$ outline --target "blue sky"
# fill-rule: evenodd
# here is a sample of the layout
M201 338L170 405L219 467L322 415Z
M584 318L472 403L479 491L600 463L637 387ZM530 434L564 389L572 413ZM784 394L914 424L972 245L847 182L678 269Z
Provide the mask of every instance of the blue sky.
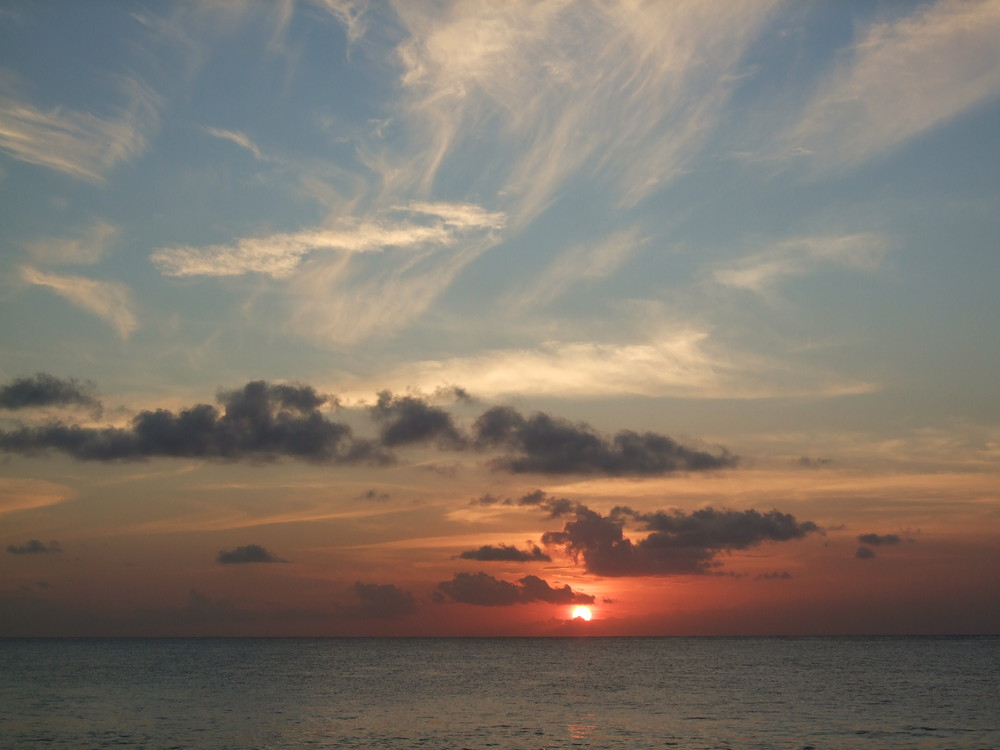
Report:
M780 505L808 466L847 484L843 519L816 498L829 526L855 527L856 504L882 508L894 534L926 517L965 529L999 522L995 481L1000 444L998 298L1000 63L1000 1L667 3L525 2L220 2L6 2L0 5L0 375L8 384L41 373L88 388L103 407L61 410L48 403L0 415L7 430L57 421L87 429L127 425L141 410L180 410L255 380L306 385L335 396L322 411L370 433L367 411L384 389L450 410L461 428L493 404L552 414L606 435L622 429L663 433L697 445L720 446L741 458L712 488L659 497L657 507ZM436 492L460 504L490 489L480 459L431 452L406 459L413 473L392 496L409 504ZM91 497L85 469L57 452L10 456L4 467L9 498L54 482L65 496ZM596 506L625 491L560 480L558 486ZM45 537L47 520L23 518L10 544ZM438 466L453 473L438 489L416 467ZM953 518L940 502L951 495L970 505ZM510 493L551 486L551 477L536 476ZM759 486L759 497L731 494L740 481ZM341 491L342 474L313 481ZM111 463L107 472L139 472L135 464ZM224 471L196 461L183 472ZM909 503L930 493L936 510ZM351 479L375 487L384 475Z

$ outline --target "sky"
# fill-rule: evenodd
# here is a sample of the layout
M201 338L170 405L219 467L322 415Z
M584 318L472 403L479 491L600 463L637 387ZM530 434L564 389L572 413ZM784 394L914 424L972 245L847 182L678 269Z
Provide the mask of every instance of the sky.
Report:
M741 2L241 0L93 2L0 1L0 636L472 636L1000 633L1000 170L1000 0Z

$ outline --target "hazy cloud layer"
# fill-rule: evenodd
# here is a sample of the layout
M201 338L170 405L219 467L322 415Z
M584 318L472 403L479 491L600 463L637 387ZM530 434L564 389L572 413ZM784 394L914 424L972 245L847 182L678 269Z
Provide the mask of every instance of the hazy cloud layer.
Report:
M554 604L589 604L594 602L595 597L574 591L567 585L560 588L553 588L544 580L532 575L525 576L516 582L511 582L498 579L485 573L457 573L451 581L445 581L438 584L436 591L457 602L485 606L505 606L538 602Z
M12 544L7 546L7 551L12 554L20 555L31 554L57 553L63 551L59 543L53 540L48 545L37 539L32 539L21 545Z
M774 510L764 513L753 510L741 511L706 508L688 513L659 511L641 514L626 507L615 507L607 517L582 505L577 505L575 517L565 523L561 531L546 532L541 540L548 546L559 547L576 560L583 563L588 572L604 576L658 576L708 573L722 565L717 558L721 552L746 549L764 543L800 539L820 529L812 522L798 522L793 516ZM624 535L624 526L627 521L637 523L641 531L649 533L636 543Z
M666 436L650 432L620 431L609 440L599 435L584 423L574 423L539 411L527 418L511 407L495 407L482 414L473 425L475 443L481 447L505 450L508 454L493 461L496 469L513 473L520 473L634 475L657 475L680 472L720 469L735 466L736 458L723 451L715 454L682 446Z
M38 373L33 376L14 379L0 387L0 408L12 410L35 407L58 406L81 406L91 408L98 408L102 405L95 395L95 387L92 383L79 381L75 378L61 379L46 373Z
M219 551L217 558L217 562L225 564L260 563L279 563L287 561L277 557L271 553L261 545L253 544L241 546L229 551Z
M484 545L475 550L464 551L457 557L464 559L483 561L503 561L520 562L551 561L551 557L545 553L536 545L530 545L525 551L514 546L502 544L496 545Z

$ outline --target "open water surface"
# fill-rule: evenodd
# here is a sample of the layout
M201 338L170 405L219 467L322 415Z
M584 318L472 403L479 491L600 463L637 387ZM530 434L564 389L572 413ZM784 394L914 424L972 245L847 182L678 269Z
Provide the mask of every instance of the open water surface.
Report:
M850 750L858 749L1000 750L1000 637L882 638L558 638L530 639L0 639L0 748L7 750L127 748L170 749L297 750L307 748L622 748Z

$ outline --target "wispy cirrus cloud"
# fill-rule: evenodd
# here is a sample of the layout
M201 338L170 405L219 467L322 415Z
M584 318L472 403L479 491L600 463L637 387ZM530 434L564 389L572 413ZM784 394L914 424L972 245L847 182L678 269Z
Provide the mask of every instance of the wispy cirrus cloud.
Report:
M234 131L210 127L205 127L204 130L207 134L230 142L251 152L258 161L264 158L262 153L253 141L245 134L239 131Z
M21 276L24 281L30 284L47 288L76 306L100 318L111 325L122 339L127 339L138 326L131 293L125 284L118 282L97 280L79 276L51 274L24 265L21 269Z
M503 226L503 216L469 204L417 203L395 210L373 220L345 220L343 228L331 229L319 227L290 233L278 233L260 237L241 238L231 245L213 245L205 247L181 246L158 249L151 256L151 261L165 276L229 276L258 273L281 279L292 275L308 254L325 251L345 254L381 251L391 248L403 249L433 245L446 246L452 244L463 230L493 230ZM423 224L410 218L401 218L400 214L423 219Z
M157 127L160 97L151 89L134 78L123 78L121 84L127 102L109 117L61 106L43 109L17 96L8 94L0 97L0 148L18 160L40 165L89 182L102 183L106 172L118 164L133 158L144 150L149 132Z
M120 235L120 228L101 220L96 220L74 237L48 238L25 243L24 247L36 262L53 264L92 265L97 263L106 256Z
M763 294L780 282L790 278L805 275L829 266L837 266L854 270L871 271L879 267L890 246L888 239L884 235L869 232L846 235L820 235L796 237L778 242L759 252L716 267L713 273L713 280L721 285L748 290Z
M633 228L616 232L597 243L577 245L570 248L557 257L547 268L516 294L510 297L509 304L516 308L532 307L549 303L577 284L604 278L612 274L633 255L648 243L648 239L640 236L637 229Z
M794 395L831 396L872 392L877 386L800 366L758 357L713 344L708 331L688 329L644 342L628 343L586 341L544 342L532 348L488 350L476 355L438 360L409 362L393 371L380 373L378 381L400 391L410 387L429 393L441 385L459 383L476 397L535 396L539 395L572 398L606 398L623 395L700 398L764 398ZM361 384L341 391L348 398L364 398L371 388Z
M513 225L523 225L551 203L561 185L580 173L605 178L619 204L631 205L676 177L704 143L729 95L733 75L745 50L776 2L734 4L674 3L585 4L509 2L500 4L448 3L431 6L400 2L394 7L408 36L397 48L407 100L402 111L413 133L402 159L372 160L373 168L381 170L387 191L428 190L442 173L468 175L464 156L486 132L500 146L486 160L478 150L476 182L490 181L508 201Z
M1000 0L942 0L914 5L914 11L903 19L871 25L841 65L837 67L783 139L794 148L811 155L815 166L823 171L848 168L879 155L1000 94Z

